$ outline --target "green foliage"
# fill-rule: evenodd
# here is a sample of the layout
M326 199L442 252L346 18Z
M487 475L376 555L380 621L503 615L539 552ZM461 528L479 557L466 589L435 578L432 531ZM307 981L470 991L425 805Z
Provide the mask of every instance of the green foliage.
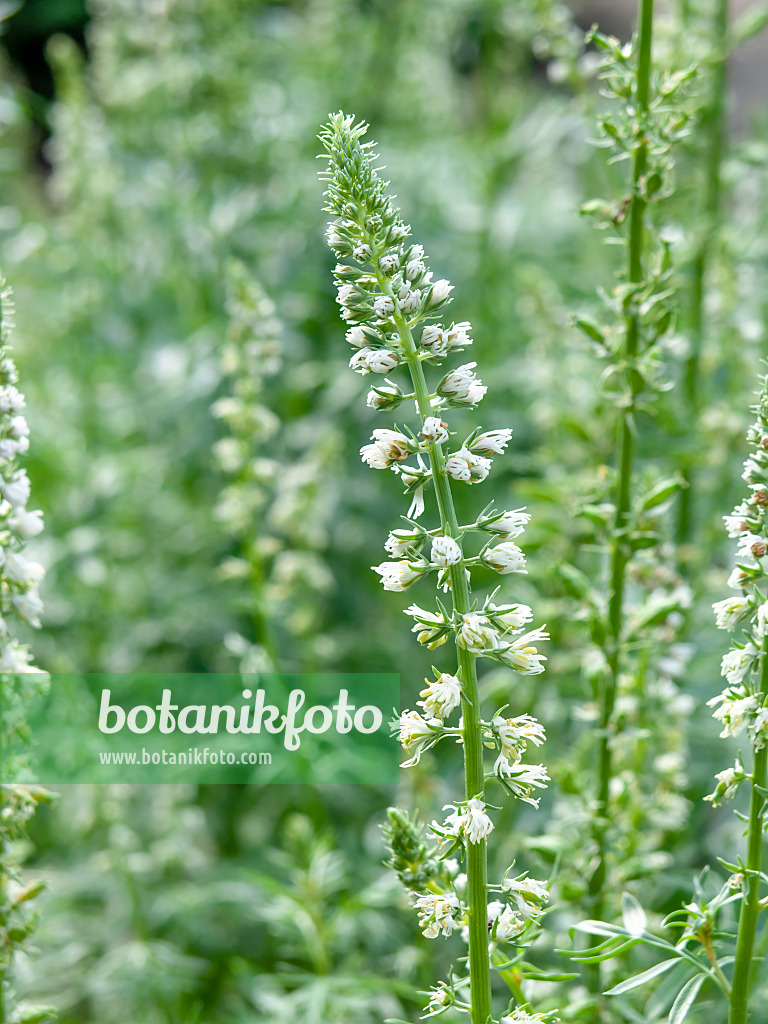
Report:
M511 682L496 663L482 679L482 702L537 716L547 724L550 789L542 800L543 836L520 801L498 810L489 872L500 878L507 866L552 880L554 910L536 941L536 963L495 964L500 980L532 979L539 1006L565 1005L563 1021L723 1023L725 1006L704 939L733 933L738 899L730 889L714 914L724 879L697 888L690 876L724 849L738 869L742 827L701 802L721 761L705 702L715 691L720 652L709 609L728 557L719 521L736 489L747 403L765 334L766 143L762 129L725 131L724 57L765 23L759 5L719 33L717 3L680 3L659 28L648 114L631 112L637 52L596 32L587 48L566 7L552 0L423 0L170 0L93 0L85 54L63 36L49 43L57 99L45 114L13 70L0 75L0 247L19 305L15 343L33 437L28 473L47 524L37 557L47 565L44 630L33 638L36 662L51 670L219 671L276 661L288 669L399 670L409 693L420 686L450 628L416 621L430 641L414 652L396 602L384 600L368 566L401 507L395 487L386 495L355 456L371 429L339 345L316 177L316 126L333 110L349 107L376 126L406 219L414 221L474 328L474 354L490 387L483 418L514 425L517 457L496 475L498 507L529 506L528 575L518 593L549 621L548 676ZM397 795L379 790L78 789L28 815L42 794L16 794L4 854L17 893L49 888L12 910L14 936L40 918L30 956L16 956L14 989L34 1021L53 1003L63 1023L222 1024L299 1018L324 1024L416 1018L438 967L455 1004L466 997L445 956L426 948L380 862L388 855L403 878L423 886L436 869L411 821L390 819L390 854L378 838L390 803L422 807L428 824L461 785L452 743L427 750ZM593 779L599 710L611 642L605 560L614 546L627 558L627 601L613 730L610 820L595 815ZM598 957L576 988L560 957L595 868L595 823L610 837L608 901ZM616 525L615 427L625 415L637 447L623 523ZM615 275L636 202L647 207L643 279ZM641 900L648 919L641 938L613 921L622 890ZM49 120L49 178L35 170L33 121ZM684 904L683 933L671 941L661 921ZM624 174L641 143L649 165L632 185ZM476 510L456 489L459 523L477 521ZM638 325L637 353L624 352L628 319ZM728 939L717 962L730 978Z

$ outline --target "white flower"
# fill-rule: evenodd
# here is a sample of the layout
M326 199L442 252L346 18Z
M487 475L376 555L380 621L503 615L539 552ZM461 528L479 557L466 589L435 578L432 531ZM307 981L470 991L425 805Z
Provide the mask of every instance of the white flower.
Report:
M451 478L461 482L472 483L482 482L487 476L491 467L491 460L473 453L466 448L462 448L447 459L445 467L448 474Z
M0 479L0 491L5 499L15 508L19 508L26 505L30 495L30 482L25 470L21 470L9 480Z
M500 901L491 901L487 906L488 923L489 931L498 941L504 941L519 934L524 925L524 921L515 912L510 906Z
M493 823L486 812L484 802L476 797L469 800L461 813L461 828L464 835L470 842L476 844L487 837L494 828Z
M371 568L381 576L384 589L393 592L402 592L414 582L420 575L420 570L416 568L407 560L385 562Z
M535 719L528 715L523 715L516 718L505 719L499 716L495 717L492 722L492 728L501 745L501 752L508 760L515 761L519 760L529 741L538 747L545 741L545 731L542 725Z
M521 549L512 542L504 542L485 551L482 556L482 560L490 567L501 574L518 573L526 573L525 564L525 557Z
M450 993L443 982L439 982L438 986L431 989L429 993L430 998L427 1004L424 1008L424 1017L435 1016L443 1012L453 1001Z
M501 883L503 891L514 901L520 913L527 918L536 914L542 905L549 901L549 893L546 883L527 877L505 878Z
M445 279L440 279L432 285L430 292L430 305L437 305L447 300L454 287Z
M530 796L533 788L546 788L546 783L549 779L545 765L529 765L518 763L512 763L501 753L494 764L494 773L507 784L515 796L537 808L539 800Z
M439 357L445 356L448 351L448 342L446 334L439 326L433 325L428 325L423 330L421 336L420 343L423 348L427 349L432 356Z
M354 247L353 252L354 257L358 262L365 263L371 260L372 256L372 251L369 245L365 243L363 243Z
M407 315L416 313L421 308L422 300L421 292L418 288L414 290L408 290L408 293L398 298L398 305L401 311Z
M406 264L405 274L406 278L411 281L416 279L425 273L426 268L424 262L420 259L412 259Z
M388 554L394 558L400 558L424 536L420 531L414 530L395 529L391 531L384 546Z
M36 671L30 664L30 656L27 648L12 642L4 643L0 647L0 672L11 673L19 673L32 671Z
M746 482L751 484L760 483L761 479L764 475L764 469L755 459L750 457L746 461L744 465L744 470L742 474L742 479Z
M431 557L431 564L439 566L450 566L459 563L462 558L462 551L460 546L453 538L446 536L437 536L432 540Z
M476 653L482 652L488 649L495 649L498 645L498 633L485 615L475 612L463 614L456 636L456 643L461 647L471 652Z
M737 648L728 652L722 659L721 674L726 677L731 686L737 686L753 667L760 651L750 642L742 649Z
M721 694L707 702L710 707L720 702L720 706L713 713L713 717L723 723L724 728L720 735L722 739L729 736L737 737L747 724L749 719L758 709L758 699L752 695L747 695L743 697L735 697L725 693Z
M446 374L436 389L438 394L448 398L453 404L460 404L473 405L480 401L485 394L487 389L473 372L477 362L471 362L460 366Z
M437 938L440 934L447 936L460 927L459 915L461 908L457 897L453 893L441 894L428 893L417 897L413 905L419 911L419 921L426 938Z
M493 613L495 621L506 627L509 630L514 630L521 629L523 626L532 621L533 615L532 609L528 606L523 604L519 604L497 608L492 602L488 606L487 611Z
M727 769L715 774L718 784L716 791L705 799L714 803L718 803L723 800L728 800L732 798L745 778L743 769L738 760L736 767Z
M12 438L0 439L0 458L9 461L15 458L19 455L25 454L29 449L29 441L27 437L23 437L17 440Z
M16 416L11 420L10 427L11 435L15 438L19 438L28 437L29 433L29 428L26 419L22 416Z
M28 511L20 509L8 518L8 524L10 528L24 538L32 538L39 535L42 531L44 527L43 520L43 514L40 510Z
M732 630L739 621L747 615L750 610L752 602L749 598L741 597L733 597L714 603L712 607L715 612L717 627Z
M748 533L741 536L737 546L736 557L739 558L750 555L756 559L764 557L768 548L765 537L759 534L753 533Z
M449 434L447 428L447 424L438 417L427 417L422 425L421 436L427 441L433 443L443 443L449 439Z
M471 324L465 321L453 325L445 332L445 336L449 349L461 349L472 344L472 340L467 333L471 330Z
M471 451L483 454L502 454L505 450L512 436L512 429L500 429L482 433L473 440L468 446Z
M541 1024L546 1018L541 1014L531 1014L524 1010L518 1007L514 1011L511 1015L505 1015L500 1018L500 1024Z
M368 358L372 351L369 347L362 347L349 359L349 366L353 371L363 375L370 374L371 370L368 362Z
M393 462L405 460L410 456L411 441L406 436L396 431L388 429L378 429L373 431L372 436L374 443L363 447L360 451L362 461L372 468L377 469L387 469Z
M410 760L403 763L402 767L410 767L418 763L426 745L432 742L442 724L440 720L436 718L425 719L419 712L407 710L401 713L398 724L399 734L399 741L407 754L411 755Z
M526 675L534 675L542 673L545 669L542 663L546 660L545 656L538 653L538 648L534 645L541 641L549 639L548 634L544 631L542 626L515 639L507 648L503 648L497 655L499 659L519 673Z
M756 617L755 630L757 637L764 638L768 633L768 601L763 603L758 607Z
M401 400L401 394L398 388L393 384L389 382L385 385L379 385L368 393L366 403L369 408L376 409L383 409L397 405Z
M375 315L380 319L385 319L394 312L394 302L389 296L381 295L375 299L373 306Z
M372 351L368 358L368 364L371 371L380 374L387 373L399 365L399 358L395 352L385 349L377 349Z
M445 643L447 639L447 624L442 614L427 611L414 604L405 610L405 614L411 615L417 620L411 631L416 633L418 642L425 645L431 650Z
M426 688L419 693L423 699L420 703L426 713L430 714L439 719L443 719L461 704L461 685L459 680L456 676L443 672L436 681L430 682L425 679L428 684Z
M397 254L393 253L387 253L379 259L379 267L383 273L389 275L394 273L398 269L400 260Z
M399 358L393 351L385 349L372 349L364 347L354 354L350 360L349 365L354 371L363 375L373 372L378 373L388 373L399 365Z
M360 348L365 346L368 340L363 329L359 326L353 326L346 331L346 340L354 346Z
M507 540L513 539L523 533L531 518L530 514L521 509L506 511L500 517L489 522L478 522L484 531L493 533Z
M21 553L9 552L5 558L4 571L8 580L15 584L24 585L39 583L45 575L45 570L39 563L28 561Z
M733 539L740 538L743 533L747 532L751 532L751 525L747 520L750 515L749 510L742 513L739 510L735 510L733 515L727 515L723 517L725 523L728 536Z
M344 308L348 308L353 304L357 302L361 297L360 293L353 284L344 284L338 287L337 296L337 303Z
M34 628L41 628L40 616L44 608L43 603L36 592L33 589L28 591L14 594L12 602L18 613L21 617L30 623Z
M732 589L742 589L749 583L750 575L737 565L732 571L727 581L727 585Z
M26 404L24 396L18 390L14 385L9 385L4 388L0 388L0 413L20 412L24 408Z

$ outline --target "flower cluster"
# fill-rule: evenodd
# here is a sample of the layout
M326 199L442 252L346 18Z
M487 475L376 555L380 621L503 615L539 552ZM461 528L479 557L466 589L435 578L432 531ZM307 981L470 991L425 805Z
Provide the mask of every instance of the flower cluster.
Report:
M18 378L8 345L13 310L10 290L0 275L0 674L0 774L3 780L0 786L0 1017L17 1020L30 1019L31 1006L17 1003L9 983L9 972L18 953L33 931L34 917L29 904L44 888L43 882L21 878L18 856L10 851L9 842L19 838L39 803L52 799L43 787L10 782L25 757L14 749L24 730L26 704L48 685L48 676L33 665L29 647L16 640L12 626L14 618L39 629L42 604L37 588L44 575L43 567L25 556L26 541L39 535L43 528L42 512L28 509L30 482L18 459L29 451L28 428L23 413L26 401L17 386Z
M38 629L43 606L37 589L44 576L44 568L37 562L28 560L24 552L27 540L38 536L43 528L42 512L28 509L30 482L25 469L21 468L18 461L29 449L29 430L23 414L26 399L18 389L16 368L8 350L8 335L11 324L12 308L10 292L0 278L0 299L2 306L0 338L0 532L0 604L3 613L0 622L0 671L11 673L34 671L28 647L18 642L9 628L8 619L13 616Z
M524 510L496 511L491 504L469 525L458 524L452 487L479 484L489 476L493 457L505 453L512 430L476 428L456 444L452 412L476 407L487 393L472 361L441 370L442 376L430 385L425 371L472 344L470 323L444 320L453 287L445 279L434 280L423 247L413 243L373 164L370 143L361 142L367 128L339 112L320 135L328 156L326 208L333 216L326 237L336 256L337 299L354 352L349 364L358 374L384 377L372 385L366 402L371 409L389 411L414 402L419 423L375 429L359 456L370 468L395 472L412 500L404 526L390 531L384 546L390 559L374 567L386 591L401 592L433 575L437 589L451 596L449 608L438 598L434 611L414 604L407 609L419 642L432 650L453 641L457 664L426 681L415 710L406 709L392 725L407 756L404 767L415 765L426 751L448 736L461 745L465 757L466 798L449 806L446 821L430 825L438 845L431 854L410 831L402 812L390 818L391 862L408 886L414 877L430 877L430 892L417 892L414 903L426 938L462 933L469 945L469 978L451 980L434 989L424 1013L431 1017L450 1007L468 1008L460 993L469 984L472 1019L491 1020L490 944L512 941L519 945L547 899L542 883L519 879L493 888L487 884L486 843L494 828L485 798L485 781L494 780L510 795L536 805L531 790L546 786L546 768L521 763L526 744L543 742L544 730L532 717L482 719L476 665L477 657L492 658L522 675L538 675L544 668L540 645L549 638L542 627L524 631L534 616L528 605L473 601L470 593L475 574L521 575L527 572L525 555L517 543L530 518ZM421 868L456 851L465 869L438 878ZM433 492L440 521L431 529L419 523ZM497 747L498 755L493 772L484 771L484 746ZM405 847L416 856L413 869L404 863ZM521 1016L523 1003L512 1020L541 1019ZM487 902L491 890L500 898Z
M756 420L746 435L753 450L746 461L742 477L749 489L749 494L724 520L728 536L737 540L736 563L727 584L738 593L713 604L717 626L734 634L730 650L723 656L721 670L726 682L724 690L707 703L714 708L713 716L722 726L721 737L737 737L745 731L755 751L765 748L768 735L768 694L762 681L768 631L767 568L766 562L768 527L768 391L765 378L756 411ZM733 796L747 776L738 760L736 766L718 774L718 786L708 799L718 803Z
M220 369L225 392L214 401L210 412L227 430L214 446L215 463L227 479L212 513L233 546L219 568L221 578L245 588L244 603L252 615L256 635L250 638L234 632L227 634L226 645L245 671L263 671L274 667L280 653L277 649L282 632L302 641L303 650L316 643L320 610L319 596L331 586L331 576L316 551L325 544L325 520L329 518L328 500L316 485L329 475L330 446L322 428L303 427L315 443L302 446L300 452L287 451L285 432L268 399L284 362L286 344L283 326L268 295L241 262L233 261L226 267L228 328L220 353ZM253 522L257 517L262 527L254 533Z

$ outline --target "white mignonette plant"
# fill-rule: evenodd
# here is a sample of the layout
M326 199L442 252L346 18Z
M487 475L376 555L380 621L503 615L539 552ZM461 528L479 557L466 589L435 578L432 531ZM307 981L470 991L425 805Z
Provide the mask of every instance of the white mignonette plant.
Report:
M522 510L496 511L491 504L469 525L459 525L452 492L454 486L473 486L488 477L493 455L503 453L511 437L510 429L476 430L455 443L454 412L475 407L486 393L472 360L450 369L440 367L444 359L471 346L470 323L444 320L452 288L446 279L433 280L422 246L410 242L410 229L400 218L374 165L373 143L362 141L368 126L338 112L319 136L328 155L326 209L333 217L326 236L339 261L335 269L339 303L353 352L350 367L373 380L367 401L371 409L391 412L406 402L416 404L417 425L376 429L360 456L371 468L394 471L412 500L404 528L392 530L384 547L391 558L374 567L387 591L401 592L432 575L438 590L450 595L450 605L438 596L434 610L414 604L406 609L419 642L432 650L452 639L458 664L426 681L415 710L405 710L396 725L409 767L444 737L460 742L464 751L465 791L443 822L431 824L437 845L429 851L414 823L402 811L390 810L391 863L413 895L424 936L434 938L458 931L468 942L468 976L463 963L433 990L424 1015L435 1016L452 1008L467 1013L474 1024L493 1022L491 970L516 957L510 947L525 948L534 938L548 895L546 885L523 875L487 882L487 841L495 827L486 800L486 782L493 778L510 796L538 805L533 792L547 785L546 767L523 762L527 745L540 746L545 730L531 716L508 717L504 708L483 719L478 690L477 658L491 658L526 676L540 674L544 667L539 645L548 638L542 627L525 631L533 613L522 604L494 604L492 593L481 602L471 594L471 569L489 567L500 574L525 573L525 557L516 543L530 517ZM513 991L505 1020L553 1020L552 1013L533 1014L520 983L500 972ZM419 523L429 495L433 495L439 523L431 529ZM493 770L485 771L484 748L495 751ZM525 964L518 964L516 977L525 983ZM435 380L428 384L426 369L436 369ZM404 380L393 379L399 368Z
M663 998L672 1003L668 1021L682 1024L705 984L708 997L714 988L729 1004L728 1024L740 1024L759 1019L755 1013L764 995L764 978L757 979L761 958L754 946L759 916L768 903L760 888L766 879L761 863L768 790L768 614L766 557L768 553L768 378L763 378L756 419L747 436L754 450L746 462L743 477L751 493L724 519L729 537L738 540L735 567L727 583L737 593L713 604L717 626L734 634L731 648L722 660L722 673L727 683L723 692L708 702L722 727L721 738L745 736L752 750L751 771L738 755L734 764L716 775L717 787L705 800L717 805L734 797L745 782L751 786L748 816L738 815L746 824L747 852L734 863L719 860L732 874L714 895L705 872L693 882L693 899L666 917L663 926L680 932L674 944L648 928L644 910L628 892L623 895L623 927L593 920L578 923L577 930L596 937L596 945L567 955L580 962L597 963L624 955L631 944L641 943L660 951L665 958L636 976L623 979L605 995L622 996L675 968L675 983L664 985ZM732 904L740 904L735 949L728 924L720 924L721 911Z
M26 400L18 388L17 370L7 347L13 311L11 292L0 274L0 703L2 710L0 717L0 1020L49 1020L49 1009L17 1002L10 980L14 961L34 928L34 918L29 912L29 904L44 887L41 881L21 881L18 852L12 847L39 803L50 799L50 794L40 786L14 784L19 757L13 752L17 744L8 742L25 734L25 705L35 693L47 685L48 676L33 665L29 648L15 638L13 620L39 628L42 605L37 588L45 573L41 565L24 557L26 541L39 535L43 528L42 512L28 509L31 482L18 460L29 448L27 423L23 415Z
M764 377L756 410L757 418L746 437L754 449L745 463L743 477L750 494L724 519L728 535L737 540L736 566L727 582L736 594L713 605L718 626L734 634L731 649L722 659L722 673L726 680L724 692L708 702L714 709L714 716L722 725L721 737L737 737L744 733L753 752L751 775L738 757L735 764L717 775L718 785L709 798L714 804L733 797L744 782L752 784L747 827L747 859L733 866L735 883L742 895L730 997L730 1024L743 1024L749 1018L750 975L753 965L753 949L759 913L766 907L760 895L762 841L766 815L766 789L768 783L768 595L766 584L766 556L768 552L768 377Z

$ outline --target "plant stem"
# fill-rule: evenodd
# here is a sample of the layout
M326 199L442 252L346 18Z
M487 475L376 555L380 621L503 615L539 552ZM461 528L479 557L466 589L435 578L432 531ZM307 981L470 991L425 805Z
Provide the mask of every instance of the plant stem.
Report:
M472 1010L471 1017L472 1024L486 1024L492 1014L487 914L487 842L483 839L476 843L467 841L467 897L469 921L469 961ZM464 699L462 704L466 799L484 796L484 773L478 686L475 655L457 645L456 649ZM460 533L449 480L445 468L445 457L440 444L430 443L428 452L442 528L447 536L457 538ZM423 421L433 414L429 391L415 341L407 322L396 311L395 320L406 357L419 413ZM470 594L463 562L449 568L453 608L460 616L470 611ZM391 285L383 275L377 275L382 292L392 297Z
M598 788L594 836L596 841L598 861L590 881L589 891L593 899L593 915L602 920L606 875L607 835L609 791L612 772L611 727L621 666L621 649L625 571L629 556L624 534L629 517L634 456L634 441L637 386L632 365L638 354L640 338L640 315L632 296L625 311L623 358L629 368L629 400L621 412L615 511L610 553L610 593L608 615L607 656L608 668L602 694L598 762ZM646 205L642 192L642 181L646 172L648 152L643 123L649 107L653 13L653 0L640 0L637 45L638 51L636 98L641 133L633 157L632 184L627 245L628 282L637 285L643 280L644 216Z
M753 956L753 948L759 912L759 896L763 827L763 814L766 801L759 789L765 789L768 778L768 747L763 746L754 753L748 832L748 844L743 896L739 918L735 961L730 1004L729 1024L745 1024L748 1018L749 985ZM764 697L768 692L768 640L763 641L759 681L759 696Z
M683 391L687 424L695 423L701 406L699 391L699 366L704 334L704 302L706 278L717 234L721 205L721 171L725 146L726 122L727 46L729 0L715 0L711 39L710 101L702 119L705 150L704 164L705 170L704 199L702 209L702 234L691 268L689 330L690 352L685 367ZM694 503L692 489L693 467L690 461L684 468L683 475L687 485L681 490L678 508L678 543L689 542L692 529L691 512Z

